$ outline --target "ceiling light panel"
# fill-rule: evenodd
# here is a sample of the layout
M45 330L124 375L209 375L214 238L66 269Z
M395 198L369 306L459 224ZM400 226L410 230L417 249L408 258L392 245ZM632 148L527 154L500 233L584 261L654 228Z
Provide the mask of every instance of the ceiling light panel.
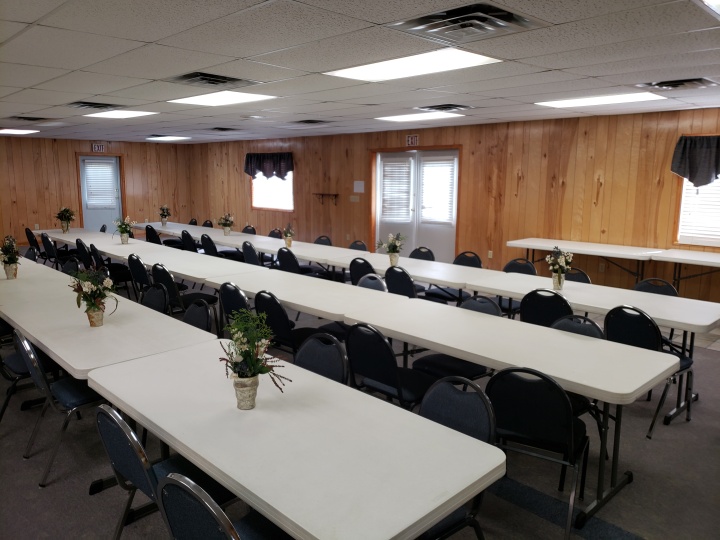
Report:
M464 116L459 114L442 112L434 112L430 113L421 113L375 118L379 120L397 122L415 122L420 121L441 119Z
M204 106L219 106L246 103L271 99L275 99L275 96L228 91L222 91L213 93L174 100L169 100L168 103L173 103L188 104Z
M114 110L110 111L88 114L82 116L91 117L105 118L118 119L123 119L139 117L158 114L159 113L153 112L140 111L122 110Z
M667 98L646 92L641 93L623 94L609 95L556 101L538 102L534 104L548 107L561 108L583 107L614 104L639 102L643 101L662 100Z
M32 130L12 129L0 129L0 135L23 135L40 132L37 130Z

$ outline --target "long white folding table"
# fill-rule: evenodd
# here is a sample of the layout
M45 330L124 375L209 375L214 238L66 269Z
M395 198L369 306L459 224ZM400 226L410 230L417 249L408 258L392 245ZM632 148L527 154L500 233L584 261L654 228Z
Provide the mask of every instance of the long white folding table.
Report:
M673 271L673 283L679 291L682 280L689 279L702 276L720 271L720 253L699 251L680 249L668 249L652 256L652 260L666 262L670 262L674 264ZM682 276L682 264L698 266L714 267L713 270Z
M526 238L509 241L505 244L509 247L522 248L526 250L526 257L535 262L535 251L552 251L556 245L562 250L577 254L596 256L634 276L637 282L643 279L644 271L644 263L663 250L654 248L574 241L538 238ZM613 261L612 259L627 259L636 261L636 270L634 271Z
M614 497L623 487L632 481L632 473L627 471L618 479L618 473L623 406L629 404L678 370L679 362L674 356L587 337L422 300L410 300L412 305L383 305L382 309L372 308L349 310L344 320L348 324L363 322L373 325L386 336L413 343L494 369L518 366L536 369L552 377L565 389L603 402L603 431L601 437L598 483L596 497L577 518L575 526L582 527L587 519ZM615 425L609 489L605 490L605 450L611 403L615 406Z
M331 540L413 538L505 475L505 457L501 450L293 365L286 365L281 372L292 380L281 394L267 377L261 380L255 409L248 411L237 410L233 389L218 358L223 354L218 342L198 345L92 371L89 376L89 385L295 538Z

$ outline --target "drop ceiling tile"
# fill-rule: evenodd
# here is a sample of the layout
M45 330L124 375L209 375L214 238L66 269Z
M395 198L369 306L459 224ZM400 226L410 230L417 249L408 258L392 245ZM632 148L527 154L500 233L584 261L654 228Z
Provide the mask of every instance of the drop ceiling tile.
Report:
M579 0L569 1L547 0L534 0L530 3L526 0L496 0L496 4L505 6L511 11L527 15L555 24L559 24L598 16L620 11L666 3L668 0L604 0L599 2L595 0Z
M681 89L666 91L655 91L660 95L676 99L704 97L712 97L720 101L720 86L715 86L713 87L685 89ZM715 77L709 78L720 84L720 76Z
M278 107L272 110L276 112L303 113L332 113L332 111L337 111L353 107L353 105L340 103L327 102L325 103L321 103L310 105L294 106L290 105Z
M602 88L607 86L606 82L591 78L579 79L542 84L521 86L482 91L482 95L487 96L512 98L526 96L535 96L539 94L560 94L578 90L586 90L589 92L596 88Z
M215 91L214 89L195 86L158 81L156 81L112 92L108 95L123 97L155 101L164 101L211 93Z
M404 86L414 88L433 88L443 86L457 85L471 82L531 74L545 71L545 69L516 62L501 62L486 65L434 74L400 79L393 82L399 86Z
M677 98L677 101L686 102L684 103L693 104L702 107L720 107L720 96L716 95L705 95L707 96L693 97L688 96L686 97L681 97Z
M31 87L50 80L68 73L68 70L9 63L0 63L0 78L4 83L9 84L26 87Z
M642 71L615 75L601 76L601 80L618 84L631 85L654 82L684 79L708 77L712 78L720 75L720 64L711 64L713 65L680 67Z
M483 40L467 44L465 48L496 58L507 59L519 59L614 43L642 38L718 27L718 20L692 2L684 1L620 12L501 37Z
M529 103L581 98L632 93L639 92L643 90L638 88L625 86L609 86L601 81L597 81L599 86L582 90L575 90L559 91L553 88L551 92L543 93L539 92L529 95L515 96L512 98L518 102Z
M379 95L368 98L363 98L344 100L344 103L353 104L387 104L408 103L409 107L422 105L428 102L451 102L455 100L455 97L443 92L439 92L426 90L420 90L416 91L406 91L399 93Z
M304 94L303 98L319 100L320 101L340 101L354 99L368 98L372 96L402 92L406 92L406 88L396 85L388 83L361 83L354 86L345 87L341 88Z
M341 78L318 74L313 74L282 81L267 83L239 89L239 91L243 91L248 93L278 96L289 96L321 91L332 89L358 85L363 83L355 80Z
M522 61L528 64L555 69L589 66L668 54L676 55L681 53L706 50L718 48L720 41L720 28L660 36L609 44L601 46L585 48L566 52L528 58Z
M277 0L259 5L239 13L204 24L161 41L161 44L180 47L185 49L209 52L245 58L266 52L278 50L367 27L369 23L289 0Z
M28 26L25 24L2 20L0 20L0 43L5 41L9 39L14 35L26 28Z
M139 47L143 43L81 32L75 32L39 26L34 26L10 41L0 45L0 61L7 62L67 69L78 69Z
M238 60L209 67L204 71L214 74L254 81L265 82L271 82L299 77L310 73L294 69L289 69L246 60Z
M570 68L564 71L585 75L603 76L654 70L680 68L705 65L720 64L720 47L712 50L680 54L668 54L641 59L620 61L579 68Z
M8 20L31 23L46 15L59 6L68 0L2 0L2 5L0 8L0 18Z
M203 69L208 66L215 65L226 62L232 58L224 56L184 50L175 48L151 44L95 64L87 68L87 71L148 79L161 79Z
M11 87L7 86L0 86L0 98L19 92L22 88Z
M44 106L36 104L18 103L4 101L0 101L0 118L8 116L18 115L37 111ZM44 115L37 115L33 114L33 116L46 116Z
M94 93L107 93L142 84L148 82L146 79L123 77L106 74L101 74L82 71L75 71L65 75L61 76L55 79L35 86L37 89L70 92L81 92L88 89L92 89Z
M375 23L382 24L416 17L472 3L468 0L414 0L410 3L406 0L366 0L355 2L350 2L346 0L302 0L307 4Z
M451 86L441 86L432 89L436 91L444 91L456 93L468 93L481 94L485 92L499 89L512 88L549 83L557 83L570 80L584 78L578 75L571 74L560 71L545 71L539 73L474 82Z
M81 93L76 93L56 92L44 90L29 89L25 89L4 98L4 101L23 103L32 103L46 106L63 104L75 101L86 100L93 94Z
M331 38L320 40L296 47L260 55L252 56L253 60L279 66L314 72L324 72L422 53L442 48L442 46L414 36L381 27L374 27Z
M104 35L148 42L153 42L262 2L264 0L215 0L211 2L192 0L156 0L141 2L134 0L71 0L42 21L44 25L73 30L84 30L91 27L95 33Z

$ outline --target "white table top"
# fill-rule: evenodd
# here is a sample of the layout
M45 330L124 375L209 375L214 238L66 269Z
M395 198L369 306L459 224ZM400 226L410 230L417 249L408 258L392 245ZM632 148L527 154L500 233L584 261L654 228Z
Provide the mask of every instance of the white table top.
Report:
M223 366L217 360L222 353L219 343L203 344L93 371L89 377L90 386L296 538L343 539L412 538L504 475L506 458L500 450L379 400L289 364L282 373L293 380L281 394L266 376L261 378L255 410L238 411L231 382L225 378Z
M654 294L626 289L574 282L566 280L562 292L574 310L600 314L605 314L611 309L620 305L630 305L646 311L659 325L699 333L706 333L720 326L720 303ZM530 291L540 288L552 288L552 281L551 277L533 276L515 273L493 272L488 271L477 279L467 283L467 289L487 294L494 294L519 300Z
M67 288L71 281L70 277L48 266L24 258L20 258L17 278L13 280L8 280L4 272L0 272L0 305L11 304L18 302L26 302L36 298L40 295L66 295L70 292Z
M665 250L658 254L653 255L651 259L658 261L705 266L720 267L720 253L714 252L699 251L680 249Z
M675 356L596 339L539 326L418 299L409 301L413 303L410 309L401 305L389 305L379 309L350 310L344 319L347 324L362 322L369 323L388 336L496 369L518 366L536 369L552 377L567 390L613 404L629 404L678 370L679 362Z
M650 260L656 254L660 253L662 250L657 248L653 248L575 241L553 239L533 238L525 238L506 242L508 247L510 247L548 251L552 251L556 245L562 250L578 254L627 259L638 260Z

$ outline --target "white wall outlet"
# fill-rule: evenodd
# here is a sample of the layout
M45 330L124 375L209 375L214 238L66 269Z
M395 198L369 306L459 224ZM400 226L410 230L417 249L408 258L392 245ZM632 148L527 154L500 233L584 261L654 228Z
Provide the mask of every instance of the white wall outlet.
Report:
M149 223L149 219L147 218L145 218L145 223Z
M346 240L350 240L350 235L348 234L346 234Z
M493 257L493 252L494 251L490 250L488 252L488 259L492 259Z
M35 231L36 230L39 230L39 224L36 223L34 226Z
M604 273L605 271L605 263L600 263L598 267L598 271L601 273Z

